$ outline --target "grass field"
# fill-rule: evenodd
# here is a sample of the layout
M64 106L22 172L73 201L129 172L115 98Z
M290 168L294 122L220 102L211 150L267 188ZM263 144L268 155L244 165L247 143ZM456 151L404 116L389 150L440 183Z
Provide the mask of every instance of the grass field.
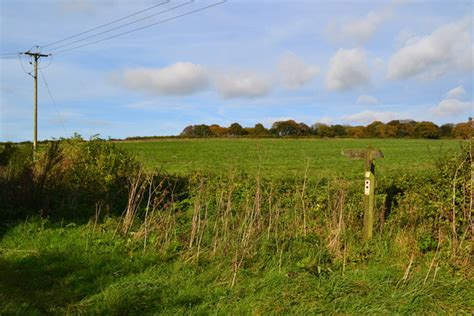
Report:
M203 173L224 174L232 170L254 175L259 171L263 177L302 177L308 165L308 175L314 177L335 176L343 178L354 178L363 172L363 160L350 160L341 154L342 150L353 149L363 149L371 145L383 151L385 158L377 160L377 171L380 176L390 176L406 172L424 172L433 168L437 159L449 152L460 149L460 141L456 140L360 139L184 139L178 140L144 141L118 143L119 146L137 154L140 159L144 161L147 166L161 168L165 171L182 175L198 171Z
M45 145L35 159L28 158L24 147L8 156L8 164L0 166L0 308L0 315L83 314L102 315L178 315L355 314L474 314L474 274L472 268L472 149L453 140L255 139L192 139L112 143L100 140L85 142L76 140ZM386 157L377 161L377 173L374 236L370 241L363 238L364 198L362 187L363 161L348 159L341 154L341 150L365 148L369 145L382 149ZM137 163L127 152L133 152L144 164Z

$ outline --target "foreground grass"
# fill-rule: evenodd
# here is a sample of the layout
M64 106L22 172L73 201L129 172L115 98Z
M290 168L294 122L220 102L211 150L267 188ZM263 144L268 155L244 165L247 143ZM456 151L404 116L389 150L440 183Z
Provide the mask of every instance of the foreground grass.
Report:
M445 154L454 150L459 150L459 140L390 139L183 139L178 140L143 141L118 143L118 146L135 153L150 167L163 168L166 172L184 175L198 171L205 173L227 173L231 169L251 175L256 175L259 171L263 177L293 177L302 175L308 166L308 177L332 177L336 176L348 178L359 176L363 170L363 161L348 159L341 154L341 150L354 149L363 149L370 145L383 150L385 158L377 161L378 173L387 177L403 173L422 172L432 169L437 159Z
M52 224L44 220L35 219L12 227L3 237L0 243L0 314L42 314L47 313L128 314L151 313L179 314L188 313L206 314L331 313L335 314L346 313L421 313L425 314L452 313L472 313L474 309L472 276L441 260L435 271L429 272L429 265L435 254L412 252L413 262L409 269L410 256L403 245L387 236L378 238L367 248L362 247L347 258L345 265L309 265L297 258L319 252L318 244L311 237L293 242L295 246L280 254L262 251L244 265L234 286L231 286L232 274L232 256L212 257L204 254L196 261L185 251L175 247L160 250L150 247L144 252L142 243L129 236L113 235L118 222L112 218L99 225ZM408 269L407 278L403 278Z

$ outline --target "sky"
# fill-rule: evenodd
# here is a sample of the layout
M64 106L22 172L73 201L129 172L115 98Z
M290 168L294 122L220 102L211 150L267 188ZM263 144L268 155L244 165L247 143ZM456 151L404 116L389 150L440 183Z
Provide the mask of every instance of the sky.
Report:
M343 1L315 0L229 0L222 4L177 18L171 18L217 3L221 0L149 0L0 0L0 141L23 141L33 139L33 78L28 74L32 69L29 58L12 54L32 50L53 55L40 60L38 80L38 138L45 139L68 137L77 132L85 138L98 134L103 138L123 138L131 136L176 135L190 124L217 124L227 126L234 122L250 127L260 122L269 128L274 121L291 119L311 125L315 123L364 125L376 120L385 122L395 119L429 120L439 124L463 122L473 115L474 1L439 0L435 1L397 0L376 1L350 0ZM148 11L59 43L47 45L153 6ZM152 24L157 25L82 47L75 47ZM104 31L154 14L154 16L109 32ZM100 32L104 34L81 41Z

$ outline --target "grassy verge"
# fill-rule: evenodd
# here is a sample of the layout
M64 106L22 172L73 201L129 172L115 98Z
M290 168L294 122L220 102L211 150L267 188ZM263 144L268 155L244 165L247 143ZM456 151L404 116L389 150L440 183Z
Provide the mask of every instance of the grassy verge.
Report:
M143 251L142 243L129 238L112 236L118 221L110 220L98 225L90 224L81 226L52 224L44 220L33 219L10 230L1 242L0 277L0 313L5 314L84 313L88 314L187 313L238 313L251 314L286 313L379 313L469 313L473 311L472 280L446 261L438 259L430 269L435 253L407 253L400 232L397 240L391 240L386 236L378 238L366 249L354 249L344 265L329 264L323 260L319 264L303 259L324 250L310 236L286 241L294 244L280 255L268 251L257 254L243 266L235 283L232 287L232 257L220 256L214 257L204 256L198 260L191 260L189 252L170 248L164 251L149 250Z

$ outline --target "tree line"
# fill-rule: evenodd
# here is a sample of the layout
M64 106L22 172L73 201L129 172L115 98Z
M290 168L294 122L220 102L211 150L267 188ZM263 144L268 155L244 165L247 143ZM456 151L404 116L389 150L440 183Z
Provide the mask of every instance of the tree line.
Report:
M455 124L449 123L439 126L432 122L426 121L419 122L412 120L393 120L387 123L375 121L366 126L354 126L337 124L331 125L320 123L316 123L310 126L301 122L300 123L293 120L279 121L274 122L271 128L267 129L261 123L257 123L254 127L243 127L238 123L233 123L227 127L223 127L217 124L207 125L203 124L195 125L190 125L184 128L179 137L191 138L220 137L305 137L356 138L424 138L428 139L449 138L468 138L472 137L474 129L474 122L470 117L467 122Z

